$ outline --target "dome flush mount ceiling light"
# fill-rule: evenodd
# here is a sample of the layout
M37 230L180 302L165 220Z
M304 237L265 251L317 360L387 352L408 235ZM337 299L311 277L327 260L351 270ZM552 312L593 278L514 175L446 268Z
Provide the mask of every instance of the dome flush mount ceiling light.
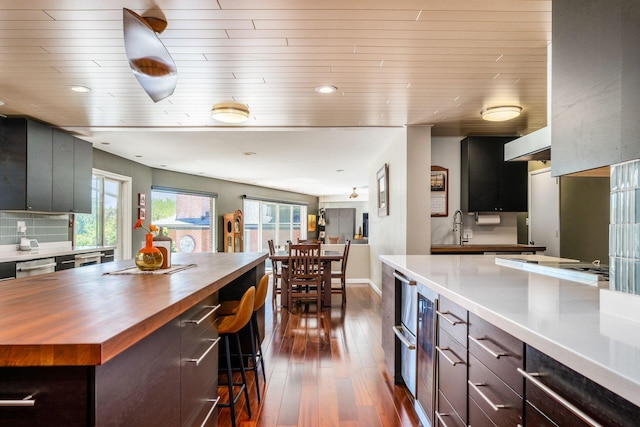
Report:
M337 91L337 87L330 85L322 85L315 88L315 91L322 94L326 94L333 93Z
M500 106L496 107L485 108L481 112L481 116L484 120L497 122L502 121L506 121L518 117L522 111L522 107L516 106Z
M233 124L237 123L241 123L245 121L249 118L249 109L247 105L241 103L230 101L226 101L214 105L211 111L213 119L225 123L229 123Z

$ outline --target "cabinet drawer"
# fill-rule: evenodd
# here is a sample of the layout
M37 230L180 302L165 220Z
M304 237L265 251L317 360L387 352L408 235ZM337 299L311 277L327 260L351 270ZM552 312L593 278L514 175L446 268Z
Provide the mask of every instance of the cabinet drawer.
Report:
M465 427L466 423L460 417L460 416L451 405L444 395L440 392L438 395L438 400L437 409L435 415L435 426L440 427L450 427L454 426L461 427ZM465 410L466 413L466 407Z
M441 330L439 336L439 342L436 348L437 356L438 378L438 386L440 391L445 395L452 406L462 419L466 420L467 414L466 408L467 404L467 365L466 361L467 355L465 348L448 334Z
M217 293L206 298L180 316L181 332L181 348L188 346L203 333L207 330L215 326L217 319L218 294Z
M216 402L218 394L217 386L219 338L215 327L210 327L190 345L183 349L181 356L181 425L186 426L202 425L205 419L208 419L206 425L213 425L213 413L218 411L212 409Z
M513 426L518 424L522 424L522 408L523 404L522 397L516 393L477 359L473 355L469 354L469 379L468 383L469 397L473 399L492 420L496 425Z
M495 427L496 425L482 410L478 404L471 398L469 400L469 410L468 427Z
M75 268L75 255L62 255L60 256L56 256L55 259L56 264L55 271L59 271L69 269Z
M33 395L28 400L34 400L33 406L0 406L0 426L14 427L29 426L86 426L90 424L89 416L90 410L89 406L90 398L89 386L90 368L86 367L26 367L22 368L0 368L0 400L21 401L28 396Z
M522 396L523 394L523 380L521 375L517 372L517 368L523 368L524 343L486 321L469 312L469 353L472 354L495 374L513 389L517 393Z
M526 356L526 372L532 377L526 380L526 399L543 414L557 424L562 426L585 425L590 425L580 420L576 412L580 412L600 424L608 426L621 426L637 425L640 415L640 408L625 399L578 373L545 354L527 345ZM574 407L573 412L568 406ZM544 387L550 389L545 392Z
M467 347L468 319L468 312L458 305L443 297L440 297L439 302L439 308L437 312L438 316L438 324L440 328L444 330L453 337L466 348Z
M558 424L555 423L548 418L528 402L525 402L525 418L527 425L531 426L540 427L558 427ZM563 426L569 426L572 424L559 424Z

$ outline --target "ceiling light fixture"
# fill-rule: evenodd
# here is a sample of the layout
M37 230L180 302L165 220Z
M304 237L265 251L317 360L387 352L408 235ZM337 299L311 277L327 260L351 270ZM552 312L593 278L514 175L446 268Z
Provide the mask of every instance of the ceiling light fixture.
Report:
M241 103L230 101L226 101L214 105L211 111L214 119L224 123L240 123L246 121L249 116L249 109L247 105Z
M358 196L357 192L356 194L356 188L358 187L353 187L353 191L349 196L349 198L357 198Z
M506 121L518 117L522 111L522 107L516 106L500 106L496 107L485 108L481 112L481 116L484 120L497 122L502 121Z
M333 93L337 91L337 87L330 85L323 85L315 88L315 91L322 94L326 94Z

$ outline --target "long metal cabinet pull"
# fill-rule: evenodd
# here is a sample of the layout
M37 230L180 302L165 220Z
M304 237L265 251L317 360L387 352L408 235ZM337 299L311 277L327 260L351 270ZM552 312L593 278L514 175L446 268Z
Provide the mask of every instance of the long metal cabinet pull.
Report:
M459 324L463 324L467 322L465 322L450 312L448 311L436 311L436 314L441 317L449 323L454 326ZM450 320L450 319L446 317L446 315L450 315L454 317L454 318L458 320Z
M395 272L393 274L394 277L402 282L407 284L410 286L417 286L417 282L409 279Z
M468 380L468 383L495 411L502 409L510 408L509 407L508 405L498 404L493 403L479 388L479 387L484 386L486 386L486 384L480 383L474 383L470 380Z
M55 267L57 265L54 261L54 263L51 263L34 266L28 267L21 267L20 266L19 271L30 271L47 268L51 267Z
M215 339L207 339L207 341L211 341L212 343L198 359L186 359L187 362L195 363L196 366L198 366L211 350L217 345L220 340L220 337L219 337Z
M0 407L27 407L34 406L35 404L35 399L33 399L33 395L29 395L25 397L25 398L17 400L0 400Z
M212 414L216 407L220 399L220 397L218 397L218 398L214 400L210 399L207 399L208 402L213 402L213 404L211 408L207 414L205 418L200 427L204 427L208 421L208 420Z
M91 253L93 254L83 255L76 255L75 259L86 259L95 258L99 256L101 257L105 255L104 253Z
M465 362L461 360L457 360L455 361L448 357L444 351L451 351L451 349L447 347L443 348L438 347L440 346L435 346L435 348L439 354L440 353L451 365L455 366L458 364L465 364Z
M557 402L585 422L591 426L597 427L601 427L602 425L593 419L571 403L536 378L544 375L537 373L529 373L517 367L517 371L525 378Z
M485 345L480 342L480 341L487 340L487 338L475 338L470 335L467 337L496 359L500 359L501 357L505 357L510 356L510 354L501 352L502 353L498 353L490 349Z
M210 308L212 309L208 312L201 318L197 320L188 320L184 323L189 323L197 325L201 324L207 318L211 315L222 306L219 304L215 306L207 306L204 308Z
M444 427L448 427L446 423L443 418L445 416L449 416L449 414L443 413L441 414L440 412L436 411L435 410L435 414L440 424Z
M410 350L413 350L417 347L412 343L404 336L402 332L402 328L398 326L393 326L392 328L395 334L402 343Z

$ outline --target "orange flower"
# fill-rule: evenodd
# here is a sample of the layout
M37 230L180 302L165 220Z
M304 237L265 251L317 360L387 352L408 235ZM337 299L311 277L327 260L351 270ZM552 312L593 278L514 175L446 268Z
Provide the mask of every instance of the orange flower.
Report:
M147 231L147 233L157 232L158 231L158 227L152 224L149 224L148 228L144 226L143 221L142 219L138 219L134 225L134 229L141 228L142 228Z

